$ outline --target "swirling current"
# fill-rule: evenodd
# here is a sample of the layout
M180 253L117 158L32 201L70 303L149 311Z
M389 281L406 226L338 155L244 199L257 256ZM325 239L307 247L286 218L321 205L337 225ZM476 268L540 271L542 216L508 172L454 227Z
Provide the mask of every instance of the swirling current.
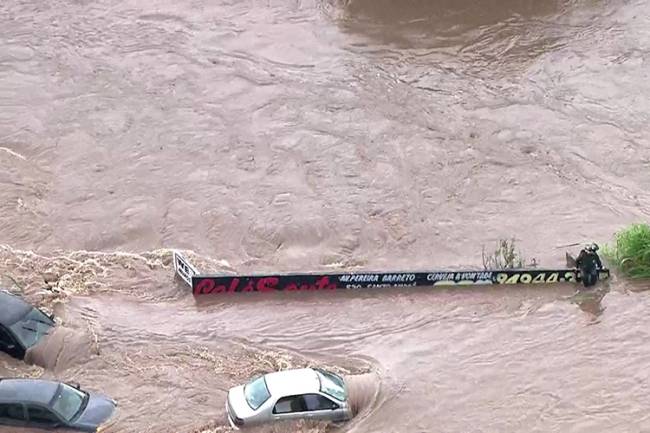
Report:
M499 238L514 238L525 258L550 267L564 266L565 253L588 241L606 242L622 227L650 216L650 75L650 3L646 0L482 0L288 0L284 1L180 0L5 0L0 3L0 285L57 316L58 328L22 362L0 353L0 377L42 377L75 382L113 397L119 403L114 432L230 432L223 407L228 388L263 372L308 365L325 366L343 374L350 383L356 417L343 425L308 423L262 427L260 431L506 433L641 432L650 430L650 326L648 286L614 277L591 292L577 294L574 285L361 290L330 293L270 293L196 298L172 270L172 249L181 251L204 271L267 272L377 269L402 270L482 267L482 247L492 248ZM0 426L0 431L39 431Z

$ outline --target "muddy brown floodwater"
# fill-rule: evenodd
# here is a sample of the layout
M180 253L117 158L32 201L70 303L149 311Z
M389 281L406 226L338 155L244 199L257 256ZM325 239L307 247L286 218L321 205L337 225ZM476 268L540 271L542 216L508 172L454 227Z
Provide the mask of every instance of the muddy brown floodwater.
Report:
M270 271L337 269L432 269L481 266L481 247L514 235L525 256L547 266L563 265L565 244L610 240L612 233L630 222L647 221L650 213L650 1L580 0L355 0L287 1L123 0L5 0L0 3L0 270L2 285L57 313L59 330L31 352L29 365L0 355L0 376L29 376L73 380L120 402L115 432L171 432L228 431L224 410L226 390L260 372L303 365L327 366L347 375L360 413L341 432L545 432L641 432L650 430L650 326L648 288L614 278L592 293L574 295L575 287L361 291L348 293L247 295L196 300L172 274L171 249L182 249L202 270ZM333 426L300 424L265 431L327 431Z

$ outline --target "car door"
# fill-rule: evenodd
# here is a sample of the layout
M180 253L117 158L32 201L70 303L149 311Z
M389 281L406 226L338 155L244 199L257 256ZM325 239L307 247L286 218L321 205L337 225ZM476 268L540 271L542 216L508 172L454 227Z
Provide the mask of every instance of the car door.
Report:
M64 425L59 418L47 408L45 407L34 405L26 405L27 413L27 418L29 426L41 428L46 429L51 429Z
M25 356L21 346L17 343L12 334L7 331L1 324L0 326L0 351L4 352L15 358L21 359Z
M0 403L0 425L21 427L26 426L26 415L24 405L20 404L10 403Z
M305 394L303 397L309 418L313 418L321 420L337 421L342 419L342 412L339 404L320 394Z
M296 395L279 398L273 408L272 412L274 420L287 420L305 418L307 414L305 403L302 395Z

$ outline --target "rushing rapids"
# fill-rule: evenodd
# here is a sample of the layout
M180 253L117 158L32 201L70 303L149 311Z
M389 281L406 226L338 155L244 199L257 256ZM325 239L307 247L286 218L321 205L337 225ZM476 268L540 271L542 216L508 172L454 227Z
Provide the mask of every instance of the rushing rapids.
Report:
M628 432L650 430L648 287L612 278L595 289L575 294L575 285L529 285L405 290L253 293L235 297L195 297L173 273L171 249L180 249L205 272L239 274L299 271L360 272L369 269L481 268L481 247L514 235L524 255L549 268L561 267L562 243L606 242L617 228L650 215L649 58L650 3L646 1L516 0L477 2L466 0L316 0L279 2L132 0L60 1L6 0L0 3L0 283L56 315L59 328L22 363L0 354L0 375L67 379L113 396L120 405L114 432L229 432L224 409L226 389L264 371L308 365L329 366L347 377L358 416L343 426L303 423L261 431L428 432Z

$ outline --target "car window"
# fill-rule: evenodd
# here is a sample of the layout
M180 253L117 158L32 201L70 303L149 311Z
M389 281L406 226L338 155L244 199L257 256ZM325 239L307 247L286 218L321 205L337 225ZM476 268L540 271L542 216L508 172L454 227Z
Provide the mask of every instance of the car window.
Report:
M306 410L305 402L302 396L291 396L287 397L284 397L278 400L273 410L273 413L278 414L301 412L307 411Z
M5 419L19 421L24 421L25 417L24 413L23 406L18 404L0 404L0 419Z
M14 333L25 348L29 348L35 345L43 336L47 334L54 325L54 322L40 311L34 307L27 315L17 322L10 326L12 332Z
M309 411L324 410L328 410L335 409L339 407L337 404L323 396L316 394L308 394L304 396L306 408Z
M266 383L264 375L253 380L244 386L244 390L245 398L248 404L253 410L257 410L260 406L270 398L270 394L268 389Z
M66 384L61 384L58 394L54 397L51 408L65 420L70 421L74 418L81 409L87 396L85 393Z
M317 374L320 382L320 390L321 392L341 401L346 401L347 397L347 393L343 379L339 376L331 372L320 369L316 369Z
M29 420L35 422L39 423L52 424L59 422L58 418L48 410L40 407L34 406L28 406L27 408L28 416Z

